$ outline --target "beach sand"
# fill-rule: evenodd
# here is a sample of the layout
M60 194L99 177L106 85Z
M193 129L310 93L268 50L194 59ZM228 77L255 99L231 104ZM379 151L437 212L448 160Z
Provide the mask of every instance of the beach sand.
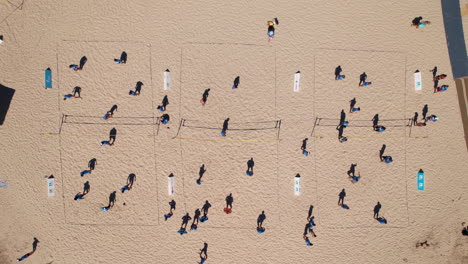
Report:
M29 251L34 236L40 240L37 250L27 261L33 263L196 263L204 242L209 244L208 263L468 263L468 239L461 236L461 222L468 222L467 198L467 154L461 115L446 44L440 0L395 2L369 1L248 1L226 2L208 0L192 2L160 1L32 1L12 0L0 2L0 34L4 35L4 42L0 47L0 84L16 90L5 122L0 128L0 180L8 182L8 188L0 189L0 263L12 263ZM183 215L203 206L205 200L210 200L209 220L183 236L177 233ZM425 127L407 127L407 121L427 103L430 114L437 114L440 120ZM310 204L317 224L312 248L305 245L302 235ZM450 85L449 91L433 94L430 70L435 66L449 77L439 83ZM344 132L350 139L345 143L338 143L336 126L343 108L351 125ZM165 94L170 98L167 112L171 118L168 125L156 124L161 113L156 110ZM275 17L279 19L274 40L268 43L266 23ZM373 219L373 208L378 201L382 204L381 213L389 222L383 226ZM420 15L433 23L420 30L410 26L411 20ZM353 185L346 174L352 162L363 178ZM133 189L123 194L119 191L131 172L137 176ZM378 153L383 143L394 161L391 165L380 162ZM107 139L111 128L118 129L115 146L100 146L99 142ZM47 197L47 175L55 175L56 197ZM50 66L53 73L53 89L44 89L44 70ZM372 118L377 113L386 129L382 134L372 131ZM109 212L101 211L112 191L117 191L117 202ZM413 74L418 69L422 72L423 90L415 93ZM234 198L233 214L224 215L225 198L231 192ZM266 215L264 234L255 231L257 217L263 210ZM425 191L418 191L416 181L419 168L425 171ZM82 99L63 99L76 85L82 88ZM93 157L99 162L91 175L79 176ZM349 211L337 206L338 194L344 187ZM83 55L88 59L82 71L75 72L68 68L68 64L77 64ZM72 199L90 181L91 190L81 202ZM301 174L302 195L294 196L294 175ZM172 172L175 176L175 195L168 195L167 177ZM162 88L165 69L171 70L171 91ZM246 161L253 157L255 161L254 176L246 176ZM346 80L335 81L333 73L337 65L342 66ZM365 71L372 86L358 87L359 75ZM164 222L172 198L178 203L173 217ZM144 83L140 96L127 95L139 80ZM301 71L301 90L293 93L294 74ZM349 114L349 101L355 97L361 112ZM118 65L113 61L124 50L128 55L127 64ZM230 124L226 138L219 136L223 122L229 116ZM115 103L119 106L112 119L101 118ZM202 163L207 169L200 186L195 183ZM211 89L206 106L200 106L201 95L206 88ZM301 154L300 145L308 137L309 158ZM239 89L230 89L235 76L241 76ZM416 243L427 240L430 248L415 248Z

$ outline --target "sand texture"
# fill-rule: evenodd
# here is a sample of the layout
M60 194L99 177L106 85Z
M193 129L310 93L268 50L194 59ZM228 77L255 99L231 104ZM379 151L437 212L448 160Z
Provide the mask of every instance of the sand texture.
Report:
M0 2L0 34L5 37L0 49L0 84L16 90L5 121L0 129L0 181L8 181L8 187L0 190L0 264L12 263L29 251L34 236L40 240L37 250L25 263L197 263L204 242L209 244L207 263L461 263L468 263L468 239L461 235L462 222L468 222L468 180L467 153L459 105L447 50L440 0L391 1L226 1L42 0L12 0ZM182 216L202 207L207 199L211 204L207 221L185 235L178 234ZM440 120L423 127L407 126L415 111L420 113L426 103L429 108L428 115L437 114ZM302 236L310 204L317 224L312 248L305 245ZM450 85L448 91L433 94L431 69L435 66L449 77L439 83ZM342 108L351 124L344 132L349 142L339 143L336 129ZM166 110L171 120L166 126L157 121L161 114L156 108L166 94L170 100ZM266 23L275 17L279 19L275 38L268 43ZM411 19L420 15L433 23L421 30L410 27ZM378 201L382 204L381 214L389 221L385 226L373 219L373 209ZM348 179L347 172L353 162L362 179L353 185ZM55 175L56 197L47 197L47 175ZM44 70L50 66L53 73L53 89L44 89ZM413 73L418 69L422 72L423 90L414 92ZM389 165L379 160L379 151L384 143L394 162ZM118 131L114 146L99 146L113 128ZM387 130L382 133L372 131L372 118L377 114ZM425 173L426 190L417 191L417 172L422 168ZM109 212L102 211L112 191L117 191L117 202ZM225 198L231 192L234 198L233 214L224 214ZM266 214L264 234L255 231L257 218L262 211ZM91 191L80 202L73 199L88 180ZM89 175L79 176L92 158L98 159L96 169ZM120 193L130 173L137 175L132 190ZM294 176L299 173L302 181L302 195L294 196ZM337 206L338 195L344 187L349 211ZM68 64L78 64L82 55L88 58L83 70L76 72L68 68ZM81 98L63 99L76 86L82 87ZM173 172L175 180L175 195L168 195L168 176ZM358 87L359 75L365 71L372 86ZM163 86L165 69L171 71L171 89L166 91ZM301 71L301 90L293 92L294 74ZM245 175L249 158L255 158L254 177ZM115 103L119 106L113 118L105 121L102 117ZM349 114L349 101L354 98L361 109L358 113ZM306 158L300 151L302 140L307 137L310 155ZM229 116L230 122L226 138L219 135L223 122ZM119 65L113 61L124 51L128 54L127 64ZM178 203L173 216L165 221L172 198ZM334 80L334 70L340 64L346 79ZM202 94L207 87L211 89L206 106L199 104ZM138 82L143 82L140 96L128 95ZM199 186L196 182L201 164L207 169ZM416 248L416 243L426 239L431 245L428 249ZM235 76L240 76L239 89L231 89Z

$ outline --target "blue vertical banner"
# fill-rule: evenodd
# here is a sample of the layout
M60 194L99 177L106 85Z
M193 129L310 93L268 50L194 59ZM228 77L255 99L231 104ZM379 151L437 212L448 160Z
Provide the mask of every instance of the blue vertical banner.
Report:
M424 172L421 168L418 173L417 180L417 186L418 190L423 191L425 190L425 177Z

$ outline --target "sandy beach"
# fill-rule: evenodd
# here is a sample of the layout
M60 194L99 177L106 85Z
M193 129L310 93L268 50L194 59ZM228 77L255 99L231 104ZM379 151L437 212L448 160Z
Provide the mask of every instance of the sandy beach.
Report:
M205 263L451 263L468 263L468 237L461 234L463 221L468 223L468 188L467 145L462 121L466 119L465 106L460 107L447 46L441 1L430 0L396 1L212 1L90 1L11 0L0 2L0 34L4 38L0 48L0 86L15 90L4 121L0 128L0 211L0 263L16 263L18 258L31 251L34 237L38 239L37 247L24 263L198 263L204 243L209 244ZM207 199L211 205L206 222L182 235L177 232L186 213L193 217L196 209L201 209ZM420 127L412 125L411 119L417 111L420 123L425 104L428 108L427 116L437 115L438 121ZM303 234L311 204L316 237L307 234L312 246L306 246ZM447 74L438 84L450 86L447 91L434 93L431 69L438 66L438 74ZM339 143L337 127L343 108L350 125L343 130L348 142ZM411 27L411 20L420 15L432 23L423 28ZM386 218L388 224L381 224L373 218L373 210L378 201L382 205L379 215ZM274 39L268 41L267 22L278 18ZM113 146L100 146L114 127L118 133ZM44 89L44 71L49 67L52 72L52 89ZM418 69L422 74L422 91L415 91L413 74ZM362 178L353 184L347 173L353 163ZM463 24L468 26L468 1L460 0ZM375 133L372 120L376 114L387 131ZM131 190L120 192L130 174L137 175ZM229 193L234 197L232 214L223 213ZM81 98L62 99L77 86L81 87ZM385 154L393 157L389 165L379 159L379 151L385 143ZM425 173L425 190L418 190L418 172L421 168ZM55 196L48 197L48 179L51 174L55 180ZM100 209L108 205L110 194L116 190L116 204L106 212ZM264 233L257 233L257 219L265 211ZM74 200L87 181L91 188L82 200ZM296 174L301 176L301 195L293 193ZM78 64L84 55L87 59L82 70L74 71L68 65ZM91 173L80 176L94 157L98 161ZM246 175L247 161L254 158L254 176ZM174 194L168 194L168 175L174 174ZM160 112L157 108L166 94L169 100L166 111ZM346 210L337 205L339 194L344 188ZM364 71L371 86L359 86L359 77ZM361 111L350 114L350 102L354 97ZM300 71L300 91L294 91L294 74ZM103 117L114 104L119 106L111 118L104 121ZM172 216L165 220L171 199L177 204ZM170 90L164 88L165 70L170 70ZM219 134L227 117L230 123L225 138ZM115 63L123 51L129 55L126 64ZM335 80L334 71L340 64L344 80ZM206 169L200 186L196 183L202 163ZM139 81L142 85L139 96L129 95ZM207 88L211 90L205 106L199 102ZM301 144L306 137L309 156L302 155ZM171 116L167 124L160 123L162 113ZM241 78L238 89L231 89L236 76ZM428 248L416 247L422 241L428 241Z

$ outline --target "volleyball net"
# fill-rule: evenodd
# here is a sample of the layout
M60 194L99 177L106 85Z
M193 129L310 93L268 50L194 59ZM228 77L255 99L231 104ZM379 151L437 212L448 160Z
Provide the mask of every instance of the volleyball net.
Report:
M241 122L233 120L229 120L227 132L230 135L234 135L241 138L243 137L250 138L254 134L258 135L259 132L264 136L273 138L277 140L279 138L281 126L281 120L257 121L245 121ZM181 119L177 133L174 138L178 138L185 139L186 136L196 137L217 136L223 127L224 120L218 120L214 122L208 122L205 120L201 120Z

